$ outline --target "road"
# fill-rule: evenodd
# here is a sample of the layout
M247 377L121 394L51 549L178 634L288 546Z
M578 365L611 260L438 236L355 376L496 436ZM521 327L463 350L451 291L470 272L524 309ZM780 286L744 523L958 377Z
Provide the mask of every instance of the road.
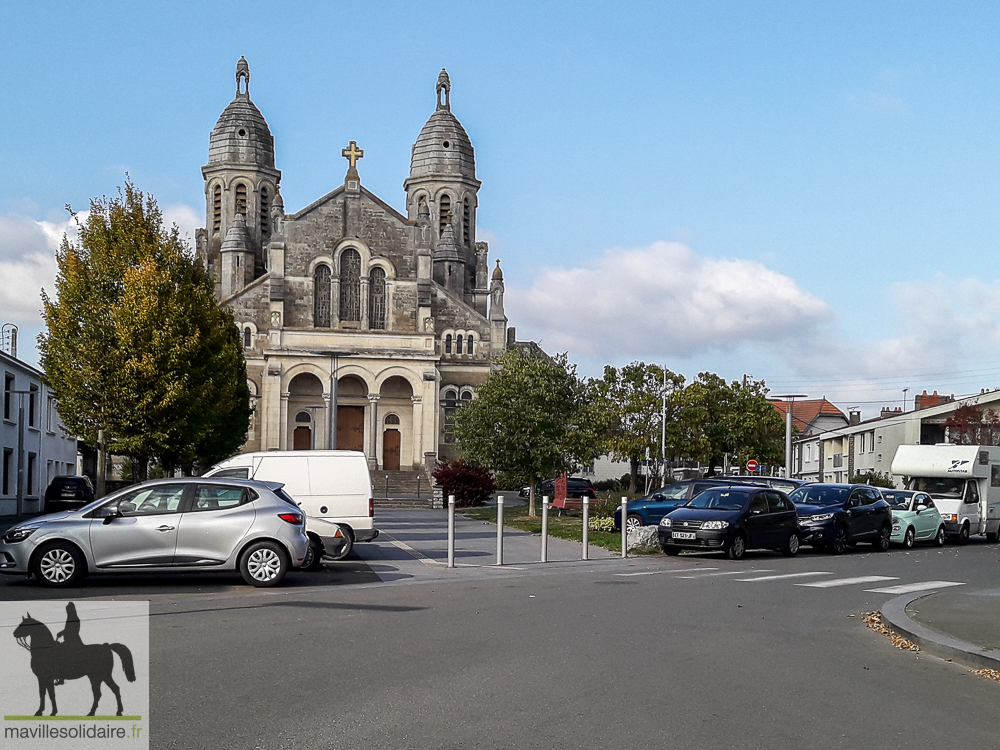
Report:
M877 554L861 547L840 558L806 551L793 560L763 552L736 563L713 555L596 560L543 565L526 561L510 570L476 566L449 570L420 556L441 551L436 519L415 530L409 515L399 514L391 536L416 552L385 541L359 547L367 560L336 563L322 577L292 576L292 586L272 591L250 590L225 577L211 581L176 577L91 585L74 593L106 596L142 596L151 600L153 748L567 748L590 747L887 748L998 747L1000 686L945 661L892 648L888 640L865 627L860 616L895 596L894 587L943 582L985 589L996 587L1000 547L983 543ZM467 525L468 547L482 549L492 529ZM7 584L0 595L51 595L32 586Z

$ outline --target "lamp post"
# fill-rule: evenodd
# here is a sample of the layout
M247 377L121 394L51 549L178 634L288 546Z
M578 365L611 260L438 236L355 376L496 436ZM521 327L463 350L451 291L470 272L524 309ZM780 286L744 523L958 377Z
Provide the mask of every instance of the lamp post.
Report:
M785 451L785 478L791 478L792 468L792 454L791 447L792 425L792 416L794 401L798 398L805 398L807 394L784 394L776 397L787 401L788 405L786 412Z
M908 387L902 389L903 395L903 413L906 413L907 395L909 389Z

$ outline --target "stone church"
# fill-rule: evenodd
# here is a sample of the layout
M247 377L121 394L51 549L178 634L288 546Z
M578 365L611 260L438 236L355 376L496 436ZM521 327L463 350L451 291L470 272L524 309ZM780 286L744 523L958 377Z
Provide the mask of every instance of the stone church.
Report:
M358 162L365 154L353 140L342 152L348 166L343 184L293 214L284 211L273 138L265 119L249 96L249 66L243 57L237 64L235 98L223 111L211 133L208 164L202 168L206 199L206 226L196 232L197 255L215 280L218 300L232 310L242 336L255 415L244 450L348 448L365 452L373 469L413 471L454 454L452 427L454 412L490 374L491 360L515 339L503 310L504 283L498 260L490 272L487 242L476 242L477 180L473 144L451 109L449 75L442 69L436 84L436 106L413 144L409 175L403 183L405 206L401 212L362 186Z

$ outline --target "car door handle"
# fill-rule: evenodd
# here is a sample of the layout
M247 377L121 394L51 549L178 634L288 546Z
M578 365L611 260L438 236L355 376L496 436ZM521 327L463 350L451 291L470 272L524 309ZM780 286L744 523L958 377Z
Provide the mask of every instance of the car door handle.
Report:
M174 526L170 526L162 525L164 526L157 527L156 530L162 532L173 530L176 528Z

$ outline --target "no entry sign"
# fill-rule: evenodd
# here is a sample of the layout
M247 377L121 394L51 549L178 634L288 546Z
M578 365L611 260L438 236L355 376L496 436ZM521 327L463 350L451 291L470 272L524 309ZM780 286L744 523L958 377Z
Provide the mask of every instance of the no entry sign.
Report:
M750 472L755 472L758 470L759 466L758 462L755 460L749 460L746 465L746 469Z

